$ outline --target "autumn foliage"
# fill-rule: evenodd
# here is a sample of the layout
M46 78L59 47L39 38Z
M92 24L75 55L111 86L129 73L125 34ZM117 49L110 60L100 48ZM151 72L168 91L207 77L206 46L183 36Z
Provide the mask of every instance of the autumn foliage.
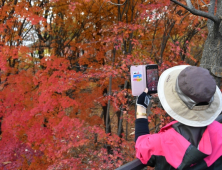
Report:
M113 2L106 0L43 0L39 1L29 0L1 0L0 5L0 67L1 71L0 100L1 137L0 142L0 169L113 169L118 167L125 163L135 159L133 132L135 116L135 97L131 96L129 71L130 65L149 64L155 63L159 65L159 75L164 70L175 65L186 64L198 65L206 34L206 19L195 17L182 8L165 0L150 0L146 1L140 0L117 0ZM171 120L157 103L153 101L153 105L149 119L150 125L153 133ZM153 99L158 100L157 96Z

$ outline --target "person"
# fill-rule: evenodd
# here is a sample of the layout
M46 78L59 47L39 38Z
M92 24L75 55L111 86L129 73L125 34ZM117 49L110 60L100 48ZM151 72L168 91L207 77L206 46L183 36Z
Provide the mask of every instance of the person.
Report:
M206 69L200 67L184 65L179 65L165 70L160 76L158 84L158 97L164 109L174 120L161 129L157 134L149 134L148 122L147 120L146 109L149 103L149 98L147 95L148 89L138 96L137 103L137 118L135 122L135 141L136 157L141 160L142 163L155 168L155 170L172 170L176 169L181 170L187 169L192 170L222 170L222 125L215 120L222 111L222 97L221 92L217 86L214 79Z

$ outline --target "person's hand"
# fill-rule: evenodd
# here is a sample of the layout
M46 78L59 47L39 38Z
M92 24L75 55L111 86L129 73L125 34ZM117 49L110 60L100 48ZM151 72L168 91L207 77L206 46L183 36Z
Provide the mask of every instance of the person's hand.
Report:
M147 96L148 90L148 88L146 88L142 94L138 96L137 103L136 101L137 107L137 116L135 117L140 118L147 118L146 111L146 109L149 103L149 97Z
M148 92L148 89L147 87L144 91L147 95Z
M137 103L136 101L137 106L141 106L145 108L145 110L148 106L149 102L149 97L147 96L148 90L148 88L146 88L143 93L138 96Z

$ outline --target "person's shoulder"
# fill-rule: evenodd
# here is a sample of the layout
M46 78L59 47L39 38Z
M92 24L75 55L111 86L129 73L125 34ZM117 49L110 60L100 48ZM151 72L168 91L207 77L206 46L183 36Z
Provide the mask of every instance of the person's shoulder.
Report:
M212 132L213 130L213 132L217 132L222 135L221 130L222 132L222 124L216 121L213 122L209 125L208 125L207 129Z
M172 129L172 125L178 122L179 121L173 121L169 123L160 129L159 133L162 133L168 131L170 129Z
M212 127L210 126L214 127L222 127L222 124L221 123L217 121L213 121L210 125L207 126Z

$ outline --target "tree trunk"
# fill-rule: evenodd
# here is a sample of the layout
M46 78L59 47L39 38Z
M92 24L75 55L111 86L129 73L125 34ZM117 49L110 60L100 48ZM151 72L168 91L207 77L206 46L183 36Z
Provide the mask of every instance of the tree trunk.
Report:
M2 133L2 129L1 128L3 117L0 117L0 136Z
M222 32L222 25L219 26L215 24L211 21L209 19L208 24L208 29L209 31L207 39L205 43L201 61L200 66L209 70L214 77L219 88L220 86L222 74ZM222 7L218 7L218 11L220 9L222 12ZM219 29L220 27L220 31Z
M201 60L200 66L209 70L214 77L219 88L220 86L222 75L222 26L222 22L221 24L222 18L222 1L220 0L210 0L210 2L208 6L208 13L195 9L195 8L192 4L191 0L186 0L187 6L183 4L176 0L170 0L173 2L181 6L191 12L192 14L203 17L208 18L207 27L208 25L208 36L206 42L205 40L204 48ZM216 15L215 14L215 9L217 10Z
M125 112L125 108L123 111L123 108L121 108L121 109L118 113L117 111L118 121L118 126L117 135L121 138L122 138L123 128L123 124L122 126L123 122L123 112L124 110ZM124 90L128 88L127 87L128 82L126 79L124 85ZM127 95L126 97L128 97Z
M107 109L107 104L104 106L102 106L103 111L102 112L101 117L103 117L104 121L105 129L106 133L111 133L111 129L110 120L110 115L108 115L108 118L106 118L107 114L106 115ZM106 119L108 119L108 123L109 125L110 126L106 127Z
M106 116L106 133L111 133L109 132L110 124L111 123L109 119L110 117L109 113L111 101L112 100L108 99L107 107ZM110 76L109 80L109 84L108 97L110 97L112 92L112 76ZM116 52L115 54L116 50L114 46L113 52L112 64L112 68L113 67L115 59L115 56Z

